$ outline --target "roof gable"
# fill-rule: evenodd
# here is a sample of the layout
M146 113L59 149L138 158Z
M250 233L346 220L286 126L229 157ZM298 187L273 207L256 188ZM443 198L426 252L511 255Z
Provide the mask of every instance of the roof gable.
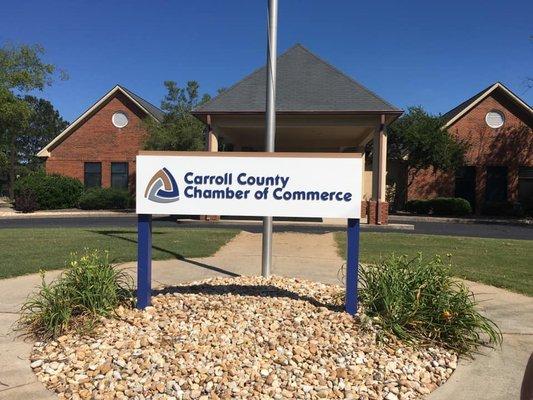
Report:
M277 58L276 110L280 112L353 112L376 111L396 113L401 113L401 111L331 65L315 55L298 43ZM264 112L266 107L265 95L266 91L266 67L263 66L195 110L193 114L197 115L210 113L241 112Z
M531 126L533 121L533 109L526 103L504 85L498 81L496 83L484 89L446 113L442 116L445 122L444 128L447 128L451 126L483 100L493 93L497 92L501 94L511 101L523 110L527 120L523 122Z
M162 122L164 117L164 112L157 107L129 90L121 85L117 85L132 98L150 115L160 122Z
M37 154L38 157L49 157L50 153L50 150L60 143L70 135L74 131L76 127L94 113L112 97L118 92L122 93L138 107L151 117L160 122L163 120L164 114L162 111L147 101L136 95L127 89L119 85L117 85L107 93L81 115L50 142L42 149Z

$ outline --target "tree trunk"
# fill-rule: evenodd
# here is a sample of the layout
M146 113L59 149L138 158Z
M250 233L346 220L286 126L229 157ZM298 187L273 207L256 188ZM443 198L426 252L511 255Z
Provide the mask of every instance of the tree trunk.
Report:
M9 196L11 200L14 200L14 190L15 174L16 158L16 154L15 135L11 135L10 144L10 148L9 171Z
M406 167L406 184L402 189L402 190L399 194L404 198L405 198L406 203L409 199L408 198L408 191L415 179L417 174L419 173L421 169L420 168L412 169L408 167Z

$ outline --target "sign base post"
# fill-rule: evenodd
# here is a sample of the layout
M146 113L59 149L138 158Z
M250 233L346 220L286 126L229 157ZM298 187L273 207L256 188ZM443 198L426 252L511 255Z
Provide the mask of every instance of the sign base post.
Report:
M346 275L346 283L345 306L346 312L352 315L356 315L358 308L358 275L359 253L360 219L348 219L347 236L347 252Z
M152 247L152 214L138 214L138 256L137 279L137 308L143 309L151 304L151 281Z

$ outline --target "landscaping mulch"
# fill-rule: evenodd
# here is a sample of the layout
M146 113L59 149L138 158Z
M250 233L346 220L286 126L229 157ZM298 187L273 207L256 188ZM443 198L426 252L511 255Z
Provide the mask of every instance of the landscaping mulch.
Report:
M343 311L338 299L343 287L287 278L239 277L214 279L167 288L153 298L153 305L144 311L119 308L115 318L105 318L91 335L82 335L74 333L62 336L53 341L36 343L31 356L31 367L45 386L58 393L60 399L288 399L344 398L349 399L416 399L428 394L448 379L457 365L457 355L438 347L413 348L387 336L368 318L363 315L354 318Z

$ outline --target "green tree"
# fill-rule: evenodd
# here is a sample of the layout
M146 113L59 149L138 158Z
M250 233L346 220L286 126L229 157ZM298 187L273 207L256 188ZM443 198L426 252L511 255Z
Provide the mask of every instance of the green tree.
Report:
M13 186L15 179L15 172L17 165L17 138L28 128L32 113L31 106L20 96L34 90L41 90L52 83L56 69L54 65L44 62L41 57L45 53L40 45L24 45L18 46L6 45L0 48L0 149L3 153L2 158L7 158L8 164L9 194L13 198Z
M31 111L31 117L25 129L21 134L17 136L17 142L18 162L33 171L41 165L41 161L35 154L70 124L62 118L59 113L48 100L43 99L32 96L25 96L24 100L28 105Z
M406 163L408 173L407 188L411 185L420 171L430 168L434 171L452 171L463 165L466 144L452 136L447 130L442 129L444 122L442 117L428 114L422 107L411 107L403 116L389 126L387 130L388 148L388 160L396 160Z
M8 90L0 87L0 157L0 164L2 175L7 175L7 179L9 183L9 195L13 199L13 186L15 179L15 171L17 163L17 156L16 145L17 133L23 130L26 126L31 115L31 111L27 103L26 103Z
M181 88L173 81L165 81L164 84L168 92L161 103L161 107L165 114L163 121L160 123L151 119L146 120L146 124L148 128L149 135L145 143L145 148L151 150L165 150L188 151L203 150L205 146L205 125L191 114L192 110L210 99L209 95L205 94L200 97L199 92L199 84L195 81L188 81L186 88Z

